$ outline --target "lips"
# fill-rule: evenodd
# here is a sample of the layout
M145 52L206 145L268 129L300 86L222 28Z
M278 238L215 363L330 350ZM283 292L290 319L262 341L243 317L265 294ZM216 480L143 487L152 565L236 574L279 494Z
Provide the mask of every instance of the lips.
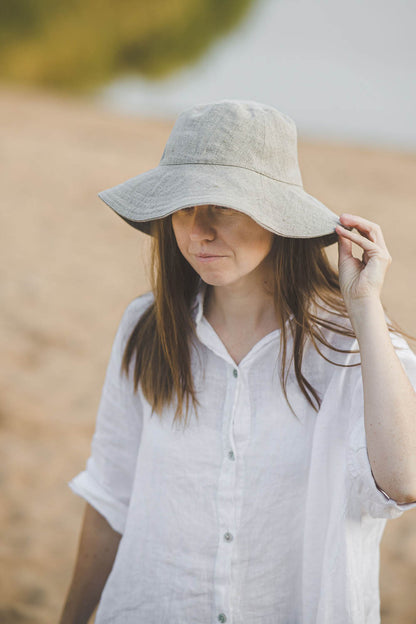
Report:
M223 256L212 254L196 254L198 258L208 258L217 257L221 257Z
M206 254L195 254L195 257L199 262L204 263L213 262L219 259L221 259L225 256L220 255Z

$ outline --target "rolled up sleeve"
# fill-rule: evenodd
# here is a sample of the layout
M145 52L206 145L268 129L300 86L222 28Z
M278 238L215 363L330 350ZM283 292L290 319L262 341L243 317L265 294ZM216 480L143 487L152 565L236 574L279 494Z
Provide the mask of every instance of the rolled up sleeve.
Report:
M364 417L364 401L362 377L360 368L359 373L351 399L351 420L352 424L350 432L347 454L347 465L349 476L352 481L352 490L359 498L362 511L373 517L391 519L399 517L405 511L416 507L416 502L406 503L399 503L392 499L378 487L372 472L367 450ZM416 390L416 356L402 337L395 334L391 335L393 345L405 371Z
M132 362L131 362L129 379L120 370L125 344L141 313L147 306L142 305L148 301L148 296L135 298L128 306L123 315L114 340L102 390L91 447L91 453L86 464L86 468L68 483L72 491L82 497L104 516L114 530L123 535L130 500L143 424L142 404L140 394L134 392L132 377Z

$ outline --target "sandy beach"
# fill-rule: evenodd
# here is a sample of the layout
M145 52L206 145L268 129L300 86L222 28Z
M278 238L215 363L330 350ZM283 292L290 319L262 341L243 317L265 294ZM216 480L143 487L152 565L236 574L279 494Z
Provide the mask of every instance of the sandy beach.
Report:
M27 90L1 88L0 93L0 169L2 196L0 337L2 348L0 385L1 395L1 491L0 623L52 623L58 620L72 572L84 502L70 491L67 482L85 466L110 349L122 312L133 298L149 289L146 273L148 238L127 225L96 197L98 192L157 165L174 121L139 119L97 110L92 104ZM360 215L380 224L393 261L384 284L383 299L389 314L408 333L416 335L416 297L414 288L416 212L414 202L416 187L416 154L329 143L308 142L300 140L299 155L305 190L318 197L336 213L348 212ZM416 620L416 509L387 524L381 548L381 607L383 624L413 624ZM336 263L337 245L328 250L332 262ZM416 342L408 342L415 351Z

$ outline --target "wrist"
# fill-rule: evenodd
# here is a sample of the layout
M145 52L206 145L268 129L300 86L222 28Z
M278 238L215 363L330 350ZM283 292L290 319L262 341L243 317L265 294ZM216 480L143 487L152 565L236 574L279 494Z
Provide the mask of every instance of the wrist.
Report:
M351 323L358 340L372 329L376 329L378 325L385 326L385 315L381 300L378 298L372 297L374 298L365 298L357 300L350 304L347 308Z

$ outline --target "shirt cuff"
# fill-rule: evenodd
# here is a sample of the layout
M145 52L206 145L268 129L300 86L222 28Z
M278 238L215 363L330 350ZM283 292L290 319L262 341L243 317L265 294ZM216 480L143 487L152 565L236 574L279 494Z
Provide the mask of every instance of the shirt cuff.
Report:
M70 481L68 484L72 491L83 498L101 514L115 531L121 534L124 532L128 507L117 500L97 483L87 471L83 471Z
M355 425L350 438L350 446L348 451L347 464L351 476L358 486L363 508L370 516L377 518L393 519L399 517L405 511L416 507L416 502L404 503L399 503L392 499L379 488L373 476L367 450L364 421L361 417Z

